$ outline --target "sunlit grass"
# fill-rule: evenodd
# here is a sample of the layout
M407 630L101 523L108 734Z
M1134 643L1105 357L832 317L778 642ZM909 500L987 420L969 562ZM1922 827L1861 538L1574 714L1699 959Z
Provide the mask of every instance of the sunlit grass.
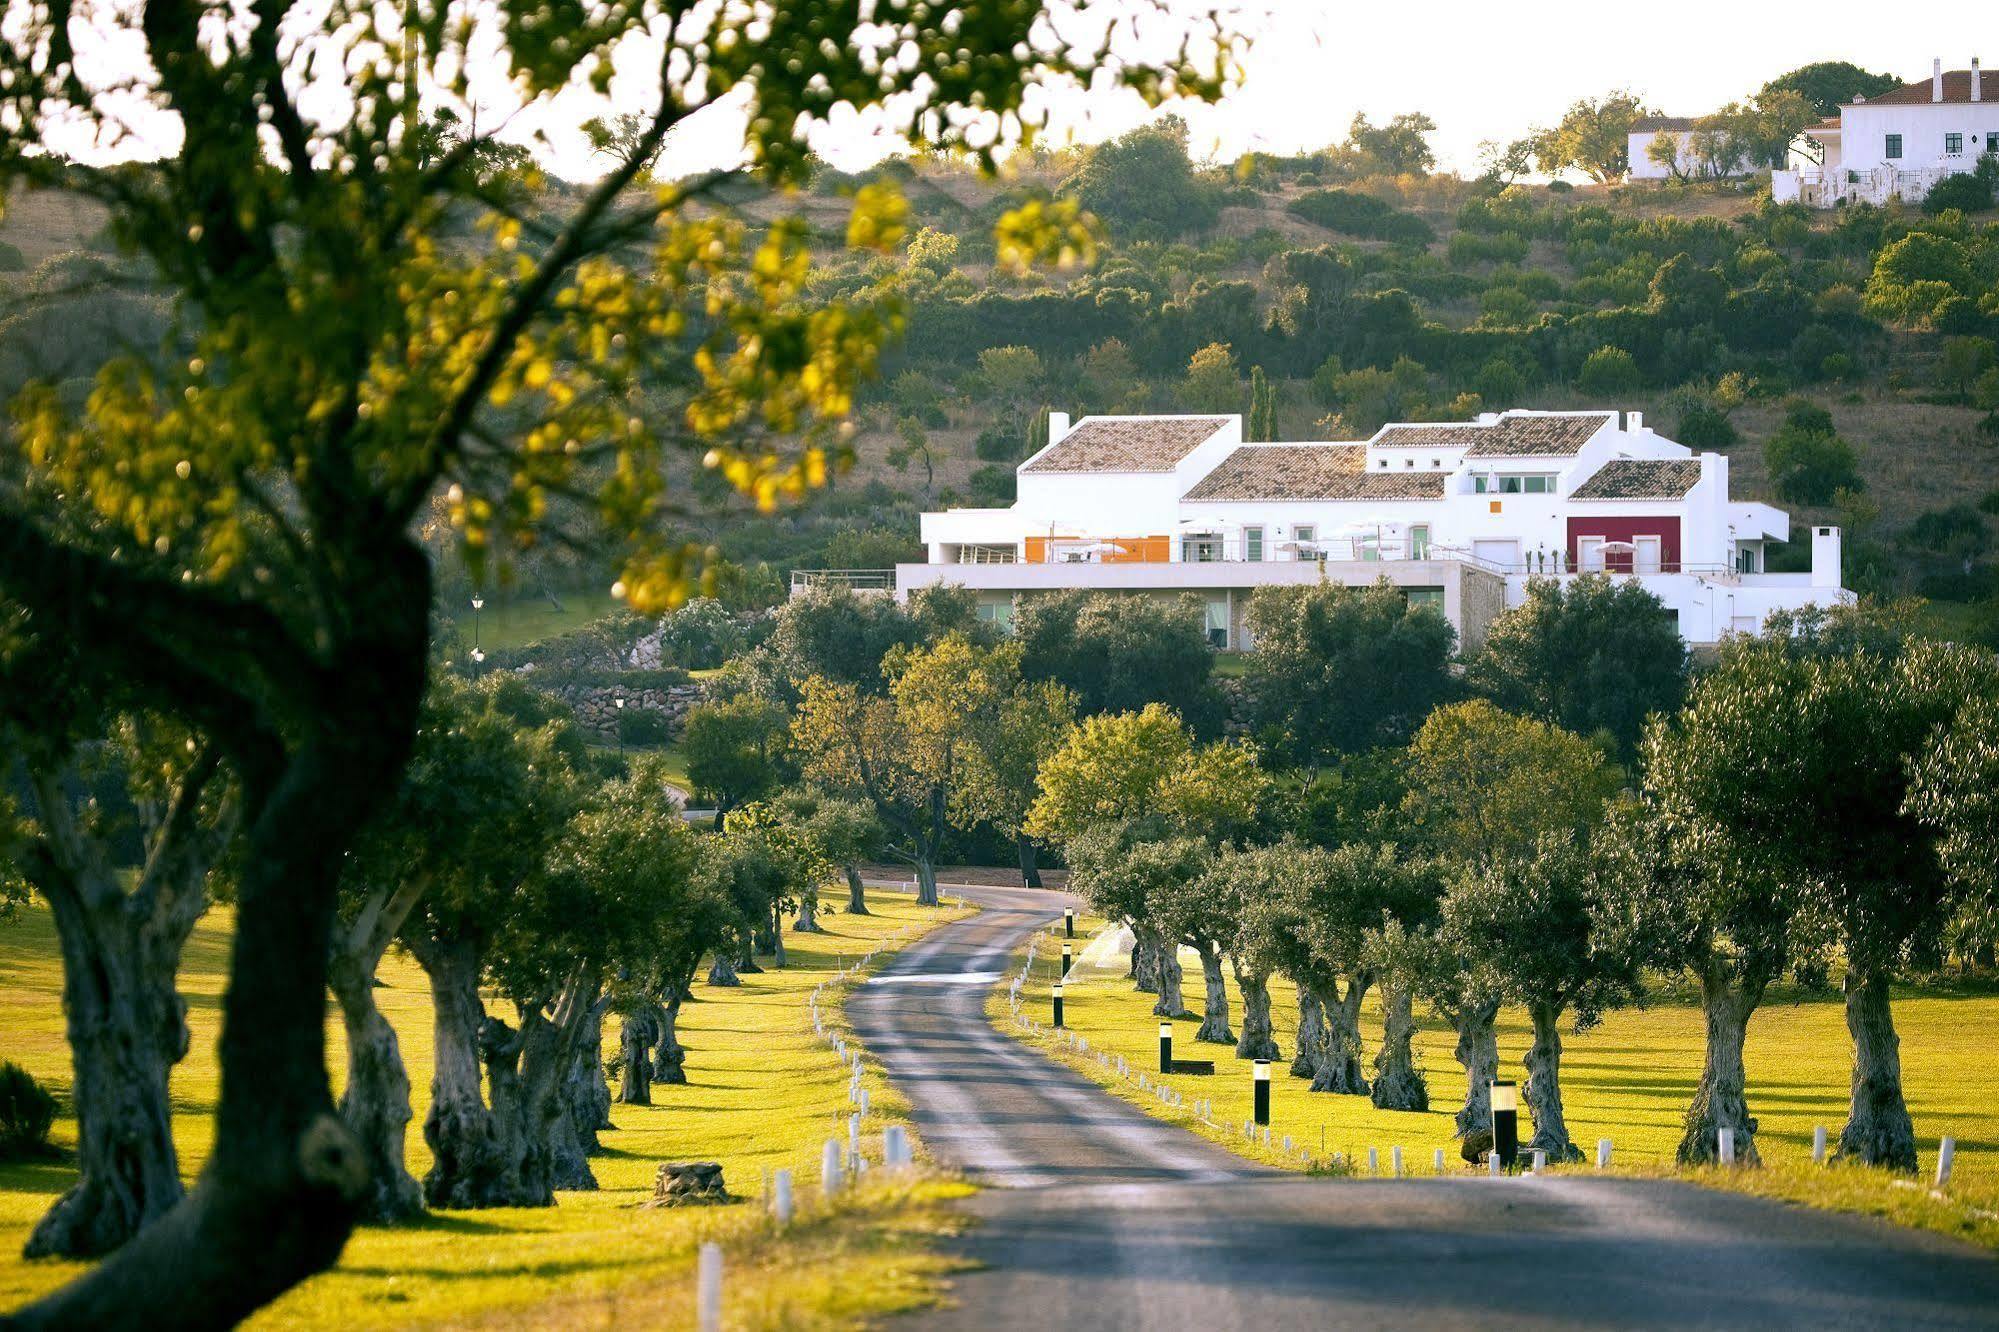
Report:
M1692 1172L1696 1180L1838 1209L1866 1212L1999 1244L1999 1075L1989 1050L1999 1027L1999 995L1973 990L1898 991L1895 1008L1904 1073L1924 1174L1916 1187L1876 1170L1811 1167L1813 1126L1837 1131L1846 1113L1851 1049L1838 999L1795 995L1767 1003L1753 1018L1746 1053L1751 1111L1759 1119L1757 1146L1769 1169ZM1703 1060L1704 1023L1697 1005L1664 997L1648 1007L1615 1012L1587 1033L1564 1032L1562 1079L1570 1135L1589 1153L1601 1137L1612 1138L1614 1167L1647 1173L1668 1171ZM1156 1082L1157 1028L1152 996L1132 990L1122 956L1109 965L1077 964L1065 986L1065 1027L1088 1042L1092 1055L1080 1056L1045 1032L1025 1033L1008 1018L1003 985L988 1009L1002 1028L1069 1063L1155 1115L1181 1123L1245 1155L1299 1169L1305 1162L1253 1147L1239 1134L1252 1109L1251 1067L1228 1046L1194 1043L1195 1020L1176 1023L1176 1055L1216 1061L1214 1077L1170 1076L1162 1080L1186 1099L1184 1108L1172 1108L1094 1062L1097 1050L1123 1058ZM1428 1079L1432 1109L1425 1112L1378 1111L1366 1097L1312 1094L1287 1072L1296 1034L1296 990L1281 978L1272 984L1278 1040L1286 1059L1274 1069L1272 1131L1278 1145L1287 1134L1308 1154L1362 1163L1375 1147L1384 1173L1398 1144L1408 1171L1429 1172L1435 1149L1445 1148L1447 1170L1464 1170L1451 1129L1464 1084L1449 1029L1419 1011L1418 1060ZM1023 1013L1045 1027L1060 941L1044 935L1024 997ZM1503 1012L1499 1031L1503 1074L1524 1080L1521 1061L1531 1037L1523 1011ZM1951 1188L1943 1200L1929 1194L1939 1138L1958 1140ZM1198 962L1185 953L1185 1004L1197 1016L1205 998ZM1377 996L1370 995L1362 1025L1366 1055L1371 1060L1381 1028ZM1216 1129L1197 1123L1190 1109L1203 1098L1213 1102ZM1239 1030L1241 1005L1231 983L1231 1015Z
M490 596L476 618L480 646L488 651L522 647L584 628L620 609L622 604L607 592L582 592L560 593L560 605L544 596L526 595L510 600ZM474 635L474 614L468 606L452 608L451 614L468 646Z
M741 1326L834 1327L931 1299L943 1260L925 1254L921 1236L948 1223L934 1203L962 1186L943 1181L873 1187L832 1218L810 1218L775 1244L765 1233L761 1199L767 1171L790 1166L804 1201L816 1194L822 1142L846 1134L847 1082L834 1053L812 1033L806 1005L811 988L885 939L894 948L959 912L917 909L908 894L871 893L872 916L822 915L825 935L787 934L790 968L746 976L740 990L701 985L681 1018L690 1086L654 1088L653 1107L614 1106L606 1154L591 1161L601 1191L562 1194L555 1208L443 1213L406 1227L361 1229L350 1242L339 1266L291 1293L256 1320L265 1327L364 1328L431 1322L601 1323L611 1309L664 1312L669 1326L691 1322L677 1304L691 1289L691 1263L700 1240L721 1238L730 1257L731 1320ZM51 918L35 906L0 931L0 1056L23 1064L66 1102L71 1073L60 1008L60 970ZM173 1078L175 1133L190 1178L208 1154L218 1082L215 1049L230 916L216 910L197 927L182 971L194 1034L191 1053ZM0 1308L12 1307L80 1271L76 1264L22 1261L18 1256L29 1229L74 1176L69 1165L0 1166ZM408 1164L420 1178L431 1162L420 1132L432 1066L430 1003L421 969L394 955L384 964L380 1003L399 1033L416 1095ZM731 1191L751 1201L731 1208L645 1209L660 1161L719 1160ZM907 1105L871 1065L870 1155L879 1158L879 1130L887 1122L907 1122ZM344 1047L337 1018L329 1022L330 1065L344 1068ZM73 1146L76 1123L67 1116L56 1123L56 1141ZM853 1277L830 1283L819 1259L844 1265ZM544 1314L550 1300L571 1313Z

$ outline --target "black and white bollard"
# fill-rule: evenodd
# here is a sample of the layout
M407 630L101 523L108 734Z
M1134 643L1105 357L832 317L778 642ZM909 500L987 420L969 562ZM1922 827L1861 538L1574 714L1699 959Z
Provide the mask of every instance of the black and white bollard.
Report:
M1491 1121L1493 1142L1492 1153L1500 1161L1503 1168L1510 1169L1517 1163L1519 1150L1517 1086L1513 1081L1499 1080L1490 1084Z
M1063 1029L1065 1025L1064 1000L1064 988L1062 984L1058 983L1052 986L1051 994L1053 1026L1057 1029Z
M1061 974L1065 979L1071 970L1073 959L1073 945L1066 941L1062 944L1061 957Z
M1073 908L1065 908L1063 913L1064 923L1064 933L1066 938L1073 938L1075 934L1075 913Z
M1159 1073L1170 1073L1173 1057L1173 1027L1171 1021L1163 1021L1158 1024L1159 1050Z
M1259 1059L1254 1061L1253 1070L1254 1120L1258 1126L1267 1126L1270 1122L1271 1084L1270 1079L1271 1064L1269 1060Z

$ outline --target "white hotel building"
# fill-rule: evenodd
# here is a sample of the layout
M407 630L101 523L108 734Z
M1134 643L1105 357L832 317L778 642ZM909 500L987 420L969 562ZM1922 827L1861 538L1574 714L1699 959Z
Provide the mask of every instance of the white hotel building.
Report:
M1712 643L1731 632L1755 632L1771 611L1851 600L1840 584L1840 534L1834 527L1812 529L1809 573L1767 573L1766 549L1791 537L1787 513L1730 496L1726 456L1694 453L1645 427L1638 413L1508 411L1465 423L1386 425L1365 443L1244 443L1236 416L1051 417L1049 444L1018 467L1017 502L1004 509L955 509L921 516L927 561L886 571L799 571L794 586L828 580L892 590L900 598L929 583L950 582L976 590L983 615L1005 624L1021 594L1064 588L1201 595L1216 647L1246 648L1243 609L1256 587L1329 581L1354 586L1386 581L1441 611L1473 649L1502 608L1522 602L1530 577L1569 578L1588 570L1637 579L1660 598L1690 644Z

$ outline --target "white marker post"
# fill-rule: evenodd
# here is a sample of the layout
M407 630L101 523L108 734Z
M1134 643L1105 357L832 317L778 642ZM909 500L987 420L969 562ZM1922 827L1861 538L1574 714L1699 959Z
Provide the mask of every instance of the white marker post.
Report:
M1935 1187L1940 1190L1948 1185L1954 1163L1955 1145L1955 1137L1943 1137L1940 1142Z
M1378 1149L1371 1146L1368 1150L1368 1174L1373 1175L1378 1175L1379 1169Z
M1821 1165L1825 1163L1827 1156L1827 1128L1823 1125L1819 1125L1814 1128L1812 1160L1815 1165Z
M1734 1129L1724 1126L1718 1129L1718 1160L1720 1165L1731 1166L1735 1163L1735 1146Z
M697 1325L701 1332L719 1332L721 1324L722 1254L720 1246L713 1242L704 1242L699 1249L697 1268Z
M789 1168L780 1168L773 1174L773 1210L778 1226L789 1225L794 1213L794 1199L792 1174Z
M1488 1152L1488 1172L1490 1176L1496 1178L1500 1176L1502 1171L1502 1162L1499 1154L1496 1149Z
M889 1125L883 1129L883 1162L886 1167L899 1167L911 1164L911 1160L906 1131L902 1125Z
M1434 1173L1441 1175L1446 1173L1446 1154L1444 1148L1437 1148L1434 1152L1433 1159Z
M1399 1179L1403 1173L1403 1153L1400 1145L1391 1147L1391 1166L1392 1174Z
M842 1184L841 1146L837 1139L829 1138L824 1145L822 1153L822 1191L828 1199L835 1197L840 1191Z
M1596 1163L1598 1169L1609 1169L1612 1157L1612 1140L1606 1137L1598 1140L1597 1148Z
M1547 1157L1545 1149L1533 1149L1532 1164L1534 1173L1539 1174L1545 1170Z

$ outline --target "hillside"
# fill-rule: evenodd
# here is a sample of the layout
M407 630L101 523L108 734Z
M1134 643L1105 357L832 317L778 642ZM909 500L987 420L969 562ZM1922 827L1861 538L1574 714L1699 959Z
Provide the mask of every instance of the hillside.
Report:
M814 232L819 296L893 295L909 328L859 409L851 469L804 511L765 520L736 507L690 462L682 481L725 510L703 533L753 570L737 596L768 600L788 567L888 563L913 553L915 511L948 503L1009 503L1012 465L1033 446L1039 411L1246 411L1252 367L1274 382L1278 438L1362 438L1387 419L1460 419L1480 409L1594 406L1642 409L1664 434L1731 454L1735 493L1849 527L1855 585L1880 594L1920 593L1962 604L1957 626L1992 621L1989 449L1998 441L1999 227L1984 218L1861 209L1823 215L1766 204L1767 184L1551 187L1418 174L1355 174L1352 149L1210 167L1191 163L1171 122L1101 147L1033 158L990 180L951 160L892 161L859 178L823 168L808 193L738 198L733 206L751 225L802 212ZM31 373L75 378L122 341L142 342L157 312L141 297L95 295L84 319L15 315L0 346L0 388ZM992 224L1023 200L1073 196L1097 215L1102 242L1088 265L1018 276L994 265ZM15 295L49 301L80 250L104 243L95 211L57 196L16 199L0 229L29 271L6 281ZM898 257L859 256L840 245L852 192L869 179L893 182L909 201L909 238ZM535 570L534 580L602 585L587 559ZM1773 475L1765 446L1787 426L1806 446Z

